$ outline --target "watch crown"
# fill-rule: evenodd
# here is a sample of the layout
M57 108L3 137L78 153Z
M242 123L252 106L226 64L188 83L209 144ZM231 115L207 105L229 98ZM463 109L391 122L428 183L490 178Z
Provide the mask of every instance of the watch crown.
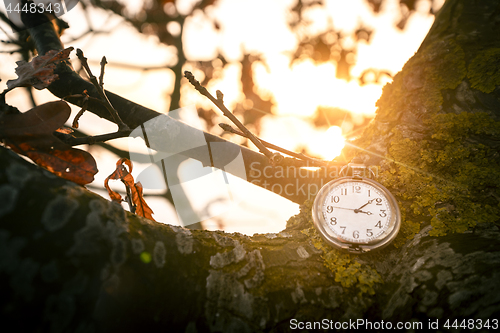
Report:
M364 177L371 178L370 175L367 175L367 170L370 171L363 162L362 158L360 156L356 156L358 157L353 158L350 163L349 163L341 170L341 174L348 175L358 178Z

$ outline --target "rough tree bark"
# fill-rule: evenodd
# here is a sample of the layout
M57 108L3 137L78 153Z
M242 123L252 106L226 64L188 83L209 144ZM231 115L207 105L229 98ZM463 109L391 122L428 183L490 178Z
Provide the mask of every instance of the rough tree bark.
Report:
M398 243L404 245L358 256L343 254L325 247L311 227L309 205L305 203L300 214L291 219L282 233L249 236L186 229L153 222L123 211L121 207L26 162L7 149L0 148L0 270L2 324L20 331L82 332L141 331L210 332L290 332L295 322L330 320L334 323L362 319L380 323L420 322L424 328L438 320L440 330L446 320L479 319L500 319L500 291L497 282L500 277L500 240L498 226L499 177L490 167L498 168L498 109L500 98L498 63L500 46L500 5L495 1L447 0L431 31L418 52L385 90L380 102L377 117L358 144L379 155L366 154L365 161L382 166L382 179L396 194L405 214L405 223ZM460 190L453 192L445 186L450 166L421 162L428 160L427 151L435 152L434 159L442 158L441 152L458 141L465 142L463 147L485 150L480 159L473 154L452 157L457 164L469 159L469 168L488 171L487 178L476 171L463 181L458 173L454 180ZM480 126L471 133L455 124L455 138L442 137L446 132L436 132L439 115L463 117L475 126L468 114L482 116ZM479 205L472 217L460 208L463 193L482 196L480 204L469 198L470 205ZM438 193L448 193L447 200L428 206L421 203L431 186ZM454 219L443 220L444 209L457 220L468 217L466 233L459 227L453 228ZM430 143L415 152L415 143ZM435 238L435 229L448 235ZM466 183L473 178L483 183ZM428 178L421 179L422 169Z

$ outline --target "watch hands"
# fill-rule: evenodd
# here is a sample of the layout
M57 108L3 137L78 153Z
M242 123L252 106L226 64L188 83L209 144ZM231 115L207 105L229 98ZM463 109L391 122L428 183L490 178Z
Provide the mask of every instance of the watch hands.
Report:
M331 206L336 209L352 210L354 211L355 209L348 208L342 207Z
M333 206L334 209L338 209L351 210L355 212L356 213L363 213L368 215L372 215L372 213L368 211L366 211L366 212L359 209L354 209L341 207L337 207ZM362 207L364 207L363 205Z
M357 210L360 210L364 207L372 203L375 199L371 199L373 200L370 200L365 204L358 208Z

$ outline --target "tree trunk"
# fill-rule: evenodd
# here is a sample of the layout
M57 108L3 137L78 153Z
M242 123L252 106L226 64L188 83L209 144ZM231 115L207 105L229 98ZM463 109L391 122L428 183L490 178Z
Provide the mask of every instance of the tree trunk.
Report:
M499 189L498 122L499 91L500 7L496 1L449 0L445 4L428 36L415 56L384 90L376 119L356 145L378 155L365 154L365 161L382 167L381 180L396 194L406 219L395 246L361 255L346 254L326 247L312 227L309 202L303 205L300 214L290 219L282 233L249 236L186 229L153 222L126 212L119 206L25 161L7 149L0 148L0 251L1 315L5 327L16 327L16 331L85 332L143 331L202 332L287 332L296 329L379 329L388 328L443 330L455 320L469 328L479 328L479 323L497 329L500 312L500 266L500 239L497 225Z

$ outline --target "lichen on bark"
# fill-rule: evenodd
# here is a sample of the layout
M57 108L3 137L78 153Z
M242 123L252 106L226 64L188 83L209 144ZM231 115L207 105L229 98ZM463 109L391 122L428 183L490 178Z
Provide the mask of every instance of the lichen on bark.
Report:
M467 76L471 83L471 87L486 93L490 93L494 91L496 87L500 85L500 48L496 47L496 48L487 49L478 54L471 62L468 67L468 71Z
M341 284L340 285L361 298L365 295L374 295L376 285L383 282L381 277L375 268L366 261L362 260L362 255L351 254L338 249L334 249L323 240L315 228L312 221L312 200L307 200L300 208L299 214L291 217L287 222L287 229L294 229L299 230L309 238L312 244L321 254L321 258L324 266L334 274L334 281Z
M436 236L465 231L480 223L497 222L500 217L500 163L498 137L500 133L500 124L497 109L500 104L498 69L498 40L490 30L495 30L500 33L498 26L493 27L491 22L474 21L475 26L461 24L467 15L484 15L469 2L451 2L444 6L440 15L420 49L386 87L379 101L376 119L372 122L356 145L378 155L365 154L366 163L381 165L380 182L393 191L400 205L403 217L401 233L395 243L398 247L418 232L421 227L429 224L433 227L429 234ZM479 49L471 47L473 36L483 32L490 42ZM445 23L441 17L448 17Z

